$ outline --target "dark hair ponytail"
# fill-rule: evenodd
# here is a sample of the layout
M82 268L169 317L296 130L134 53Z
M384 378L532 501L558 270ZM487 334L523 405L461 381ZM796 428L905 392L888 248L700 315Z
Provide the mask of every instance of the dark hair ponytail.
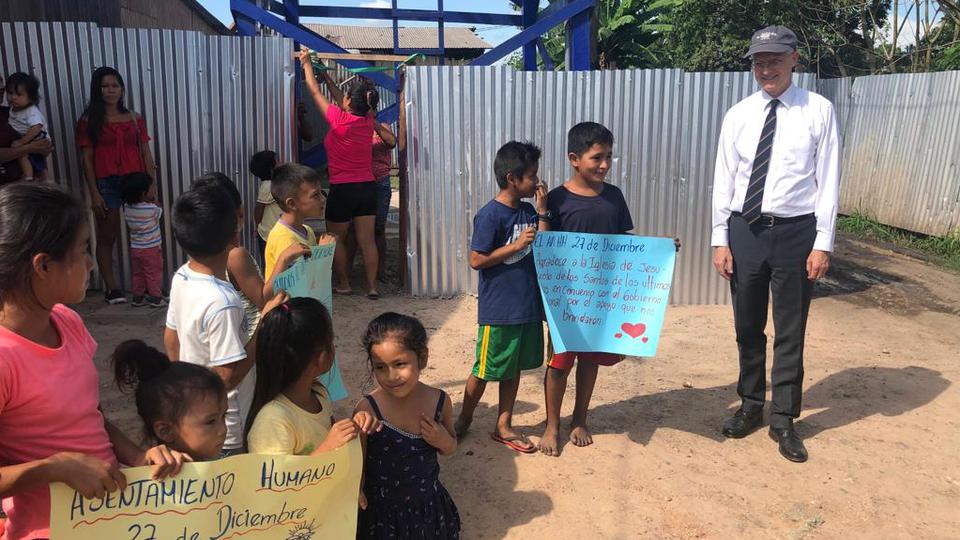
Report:
M347 94L350 98L350 112L359 116L366 116L370 110L376 111L379 104L379 93L373 82L365 78L358 78L348 86Z
M72 195L51 184L17 183L0 187L0 305L7 301L11 292L27 289L33 272L33 257L39 253L45 253L55 260L62 260L67 256L86 217L81 203Z
M257 339L256 356L257 378L252 403L245 425L244 438L245 441L257 415L264 406L293 384L298 381L310 363L322 352L332 353L334 336L331 316L323 304L315 299L298 297L291 299L268 312L260 321Z
M428 339L425 328L419 320L414 317L393 312L385 312L371 321L363 338L363 346L366 351L371 371L373 370L373 364L372 347L389 340L395 340L405 348L414 352L418 359L418 365L422 370L425 366L428 350Z
M160 441L154 430L154 423L158 421L179 422L189 409L190 403L209 394L216 395L219 400L226 396L226 389L220 377L209 369L187 362L171 362L164 354L140 340L127 340L118 345L111 356L116 383L122 392L134 392L137 410L144 423L144 432L149 441Z

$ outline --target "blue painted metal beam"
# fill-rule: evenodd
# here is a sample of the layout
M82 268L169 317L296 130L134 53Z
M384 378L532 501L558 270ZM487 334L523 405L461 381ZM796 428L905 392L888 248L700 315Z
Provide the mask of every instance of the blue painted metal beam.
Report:
M399 29L398 20L396 16L396 12L398 8L398 0L392 0L391 21L392 34L393 44L393 50L395 54L399 54L398 52L400 48L399 37Z
M488 13L409 9L373 8L322 6L300 6L300 17L341 18L348 18L390 20L395 17L400 20L435 21L442 17L445 22L492 25L517 26L522 26L522 19L521 15Z
M285 14L285 20L290 23L295 25L299 25L299 0L283 0L283 10ZM303 75L302 70L298 69L294 71L294 94L295 102L300 102L302 99L302 89ZM299 157L303 155L303 140L299 136L295 137L296 145L296 156ZM294 50L300 50L300 42L294 42ZM297 132L299 135L299 126L297 126Z
M287 21L298 25L300 16L300 9L299 0L283 0L284 16Z
M593 37L591 29L591 20L592 14L590 10L584 10L571 17L567 24L567 70L584 71L593 69L592 58Z
M444 65L445 55L445 47L444 43L445 39L444 30L444 13L443 0L437 0L438 8L440 15L437 20L438 28L438 47L440 50L439 61L439 65Z
M275 30L281 34L305 45L314 51L325 52L348 53L350 52L340 47L332 42L301 26L284 21L272 13L262 9L246 0L231 0L231 10L235 15L239 13ZM375 72L363 74L377 84L394 92L398 91L397 82L391 77ZM371 67L369 63L356 60L336 60L337 63L348 68Z
M248 17L242 15L235 12L233 15L235 20L237 33L241 36L257 36L257 31L256 24L254 20Z
M539 9L539 0L522 0L521 4L523 28L526 29L533 25L537 19L537 13ZM534 42L526 42L522 48L522 62L523 70L530 71L537 71L536 46Z
M269 10L286 18L288 14L285 6L282 0L270 0Z
M537 49L539 53L545 71L552 71L556 68L549 54L545 44L542 38L538 38L536 42Z
M589 9L595 6L596 0L575 0L545 17L539 19L536 23L510 38L498 46L472 61L471 65L483 66L492 64L518 48L529 42L533 42L540 36L555 26L579 15L585 15L587 20L587 32L589 40Z

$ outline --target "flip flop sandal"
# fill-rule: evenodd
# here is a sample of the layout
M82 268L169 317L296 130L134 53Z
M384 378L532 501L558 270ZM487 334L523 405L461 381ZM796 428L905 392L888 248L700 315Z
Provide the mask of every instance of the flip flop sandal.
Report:
M332 291L336 294L347 296L353 294L353 290L351 289L336 289L336 288Z
M380 298L380 294L375 292L371 292L366 294L366 297L371 300L377 300Z
M495 432L491 432L490 435L491 439L510 448L518 453L527 454L535 453L537 449L536 445L534 445L523 435L504 438L500 436ZM521 446L518 442L523 442L531 445L528 447Z

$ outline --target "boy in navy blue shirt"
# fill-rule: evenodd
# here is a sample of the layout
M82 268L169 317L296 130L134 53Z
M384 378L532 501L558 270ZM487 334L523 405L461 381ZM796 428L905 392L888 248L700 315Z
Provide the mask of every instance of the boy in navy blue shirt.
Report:
M456 436L462 437L469 428L476 407L485 389L487 381L499 381L498 419L496 429L490 433L491 438L518 452L531 453L536 451L536 446L512 428L512 414L519 386L521 371L538 368L543 362L542 306L532 251L532 245L539 222L548 220L546 186L537 179L540 149L529 143L511 141L502 146L496 154L494 168L500 193L475 214L470 259L470 266L479 272L478 322L479 326L475 364L466 385L462 409L455 425ZM536 207L520 200L535 196Z
M633 222L624 197L619 188L604 181L612 162L613 134L601 124L584 121L568 130L568 158L575 173L563 184L549 192L547 204L550 218L542 229L546 230L602 234L625 234L633 229ZM549 456L559 456L558 434L560 413L568 376L576 361L576 400L571 425L570 441L577 446L587 446L594 442L586 424L587 411L597 378L599 366L612 366L624 359L621 355L590 351L554 353L551 349L548 353L548 366L544 382L547 419L545 431L539 444L540 451Z

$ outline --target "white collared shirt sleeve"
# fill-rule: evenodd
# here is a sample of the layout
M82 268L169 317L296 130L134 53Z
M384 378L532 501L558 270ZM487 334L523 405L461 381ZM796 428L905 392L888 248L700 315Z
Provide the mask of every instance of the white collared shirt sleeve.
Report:
M731 116L729 112L725 115L722 125L718 145L713 190L711 247L728 246L728 219L731 213L730 206L734 195L735 179L739 160L736 149Z
M817 145L816 166L817 196L815 212L817 223L817 233L813 249L832 253L833 247L836 219L838 209L839 187L841 171L841 148L838 124L833 106L828 103L824 108L824 118L825 124Z

